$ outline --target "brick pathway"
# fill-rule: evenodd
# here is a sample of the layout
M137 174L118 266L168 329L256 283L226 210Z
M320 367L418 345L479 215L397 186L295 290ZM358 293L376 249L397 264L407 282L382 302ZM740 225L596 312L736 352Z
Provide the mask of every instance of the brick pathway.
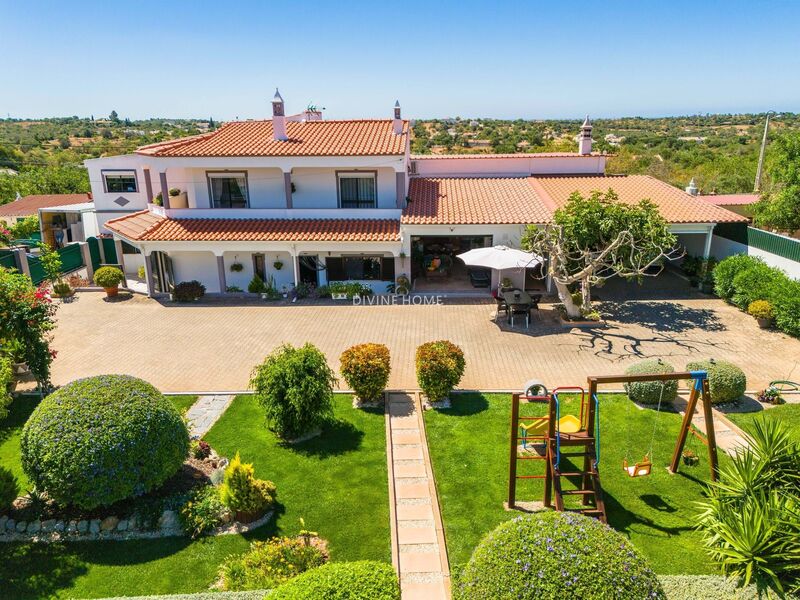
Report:
M139 296L116 302L106 302L100 292L82 292L70 303L59 306L53 346L60 352L53 365L53 381L59 385L83 376L110 373L126 373L146 379L164 391L195 392L244 390L253 367L279 344L313 342L328 356L331 367L338 370L340 353L353 344L374 341L388 344L392 357L391 389L415 389L414 354L419 343L446 338L463 347L468 365L460 387L464 389L516 389L524 382L535 377L550 386L585 384L587 375L621 373L631 362L647 357L661 357L681 369L688 360L710 357L733 361L746 370L749 390L764 387L771 379L786 379L800 357L800 340L759 329L754 319L717 299L693 298L662 301L642 299L609 308L616 318L607 329L568 332L560 327L549 304L543 304L541 318L534 318L530 329L494 324L494 302L449 300L444 306L372 306L251 303L239 306L216 303L164 304Z
M450 597L450 576L442 523L423 422L419 394L389 393L388 400L387 455L389 459L393 560L400 577L403 600L443 600Z
M185 415L190 424L190 431L191 435L201 437L210 430L214 423L218 420L228 407L234 398L234 395L200 395L197 400L189 409Z

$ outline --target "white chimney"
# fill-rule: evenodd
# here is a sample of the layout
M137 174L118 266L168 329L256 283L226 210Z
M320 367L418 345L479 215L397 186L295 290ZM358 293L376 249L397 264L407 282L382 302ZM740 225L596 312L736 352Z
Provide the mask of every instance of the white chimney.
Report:
M276 140L284 141L289 140L286 131L286 122L284 102L277 88L272 101L273 113L272 123L273 121L273 138Z
M696 185L695 180L696 179L692 178L689 184L685 189L686 193L691 194L689 195L697 196L699 191Z
M398 135L402 134L403 130L403 122L401 116L401 108L398 99L394 106L394 110L393 129L394 133Z
M589 120L588 114L581 128L581 131L579 137L579 144L578 153L582 155L590 155L592 152L592 126Z

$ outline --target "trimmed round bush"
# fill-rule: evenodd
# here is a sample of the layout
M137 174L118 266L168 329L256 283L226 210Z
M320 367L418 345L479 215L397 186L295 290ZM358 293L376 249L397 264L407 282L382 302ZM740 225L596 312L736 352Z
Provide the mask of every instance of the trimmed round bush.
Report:
M356 561L332 563L312 569L281 585L269 596L270 600L316 600L324 598L326 600L400 600L400 590L397 577L391 565L376 561Z
M416 353L416 371L418 384L429 401L438 401L446 399L451 391L460 381L465 369L465 360L463 352L460 347L447 340L440 340L425 343L418 347Z
M45 398L34 411L23 429L20 442L22 465L25 472L38 489L44 489L57 503L91 509L143 494L157 487L178 471L188 454L189 435L182 417L169 401L152 385L140 379L123 375L103 375L73 381Z
M517 518L503 523L487 535L475 549L467 565L458 577L453 590L455 600L525 600L586 598L591 599L613 598L617 600L666 599L659 580L646 561L624 536L596 520L582 515L547 511Z
M624 388L630 399L641 404L656 405L661 401L662 405L673 402L677 398L678 380L670 381L652 381L625 383ZM626 375L635 375L656 373L661 374L676 372L673 366L659 359L657 360L645 360L628 367L625 372Z
M387 385L390 373L390 351L384 344L366 343L351 347L343 352L340 358L340 370L348 386L352 388L359 399L367 402L380 400L381 396Z
M95 284L103 288L113 288L117 286L125 280L125 277L122 271L118 267L104 266L96 270L93 278Z
M13 502L19 495L19 486L15 477L11 471L4 467L0 467L0 511L4 510L10 507Z
M712 404L720 404L738 400L744 393L746 389L746 377L741 368L727 361L717 361L713 359L702 361L691 362L686 365L686 371L704 370L708 372L709 391L711 395Z
M308 343L298 349L288 344L279 347L268 356L263 363L255 368L251 377L250 387L255 390L257 399L265 410L268 426L282 439L297 438L312 431L332 417L333 411L332 397L335 374L329 367L323 353L312 344Z
M743 254L738 254L723 259L715 268L713 272L713 277L715 285L715 294L726 301L731 302L735 291L733 281L736 275L740 272L757 264L764 264L761 259Z

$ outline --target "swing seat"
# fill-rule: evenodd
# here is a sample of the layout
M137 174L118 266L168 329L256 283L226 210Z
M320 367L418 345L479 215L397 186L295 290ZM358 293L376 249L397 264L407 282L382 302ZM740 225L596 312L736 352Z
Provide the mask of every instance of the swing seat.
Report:
M630 477L639 477L651 475L652 464L648 455L645 455L641 461L633 464L634 465L629 465L627 459L623 459L623 468Z

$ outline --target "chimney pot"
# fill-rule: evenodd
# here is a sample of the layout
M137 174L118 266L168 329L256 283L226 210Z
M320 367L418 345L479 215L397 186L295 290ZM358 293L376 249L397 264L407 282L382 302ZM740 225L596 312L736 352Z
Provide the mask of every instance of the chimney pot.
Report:
M286 131L286 122L284 101L276 87L276 91L272 101L273 113L272 121L273 125L273 139L282 141L289 140Z
M394 110L393 129L394 133L398 135L402 134L403 128L403 124L401 116L401 109L400 104L398 99L394 106Z

